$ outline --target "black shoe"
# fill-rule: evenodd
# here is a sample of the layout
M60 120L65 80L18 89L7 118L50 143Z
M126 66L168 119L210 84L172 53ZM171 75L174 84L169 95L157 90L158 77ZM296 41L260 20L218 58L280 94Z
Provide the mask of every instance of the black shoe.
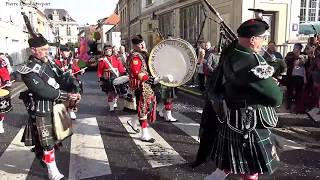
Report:
M130 123L132 121L128 120L127 123L132 129L134 131L137 133L141 132L140 131L139 129L134 129L133 125Z
M154 143L155 141L155 139L153 138L148 139L150 140L145 140L141 139L142 142Z

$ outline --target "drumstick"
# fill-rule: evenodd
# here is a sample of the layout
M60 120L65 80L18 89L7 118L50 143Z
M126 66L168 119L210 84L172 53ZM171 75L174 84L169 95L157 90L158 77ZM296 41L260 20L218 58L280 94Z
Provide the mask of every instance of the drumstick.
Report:
M74 73L71 74L74 75L82 71L83 70L87 69L87 67L84 68Z
M2 86L0 88L1 89L7 86L7 84L6 84ZM11 80L13 81L8 81L11 83L15 82L15 80Z

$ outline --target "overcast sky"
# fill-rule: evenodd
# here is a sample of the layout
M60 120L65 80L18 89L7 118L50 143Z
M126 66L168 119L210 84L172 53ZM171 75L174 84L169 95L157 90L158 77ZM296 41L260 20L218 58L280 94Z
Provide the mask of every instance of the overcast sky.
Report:
M81 25L88 23L91 24L96 24L98 19L102 18L107 17L113 13L117 4L118 0L47 0L45 1L50 2L50 6L47 8L56 8L65 9L69 12L70 16L74 19Z

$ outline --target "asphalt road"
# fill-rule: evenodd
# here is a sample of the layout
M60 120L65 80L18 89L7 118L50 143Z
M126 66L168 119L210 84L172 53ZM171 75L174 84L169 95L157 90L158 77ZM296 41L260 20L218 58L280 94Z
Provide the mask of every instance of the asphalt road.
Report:
M168 180L201 180L215 169L214 164L210 161L192 170L187 164L194 160L199 143L197 137L201 114L201 109L203 102L199 99L183 93L178 93L178 98L174 107L176 113L174 115L179 118L177 123L169 123L158 117L157 121L152 125L150 131L157 139L155 144L142 143L126 124L128 119L137 117L134 113L130 112L117 111L113 113L109 113L105 94L99 89L95 73L89 72L82 77L84 84L84 93L79 108L78 119L73 122L74 135L63 142L63 146L56 154L57 165L61 172L69 179L119 179L128 180L142 179L151 180L155 179ZM30 179L35 180L48 178L46 170L30 151L19 142L23 128L27 119L26 112L21 100L15 96L12 100L14 108L7 116L5 122L5 134L0 135L0 179ZM266 179L297 180L320 179L320 143L311 139L302 140L293 135L288 130L281 128L275 130L282 151L280 155L281 165L272 176L262 175L259 179ZM231 176L227 179L237 179L237 176Z

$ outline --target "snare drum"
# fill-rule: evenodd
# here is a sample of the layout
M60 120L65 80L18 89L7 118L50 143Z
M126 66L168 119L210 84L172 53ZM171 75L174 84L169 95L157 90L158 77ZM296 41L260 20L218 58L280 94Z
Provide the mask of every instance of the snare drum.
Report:
M128 94L129 88L129 76L121 76L113 80L113 85L116 92L119 96L124 96Z
M0 89L0 113L4 113L8 112L12 110L11 100L10 96L10 92L8 90L4 89Z

